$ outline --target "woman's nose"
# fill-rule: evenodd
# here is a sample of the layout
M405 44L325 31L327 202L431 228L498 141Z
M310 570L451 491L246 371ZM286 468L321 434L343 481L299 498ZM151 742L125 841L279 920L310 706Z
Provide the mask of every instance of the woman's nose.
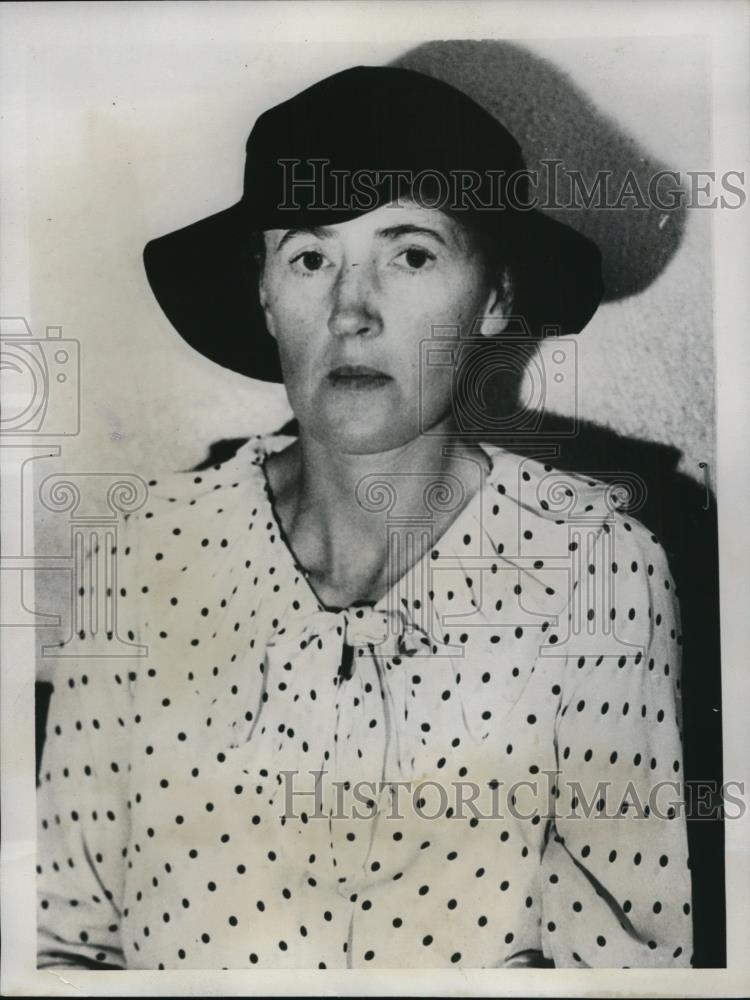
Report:
M339 275L333 290L333 299L328 324L331 333L335 336L367 336L380 333L382 329L382 319L376 302L377 294L373 279L366 264L351 263L344 267Z

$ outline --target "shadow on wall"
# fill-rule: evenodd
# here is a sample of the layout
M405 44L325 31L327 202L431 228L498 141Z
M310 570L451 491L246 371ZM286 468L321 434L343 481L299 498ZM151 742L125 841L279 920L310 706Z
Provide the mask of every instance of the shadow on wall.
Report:
M587 191L594 191L593 206L584 211L549 208L549 215L576 228L598 245L601 250L606 303L642 292L659 276L680 245L686 222L685 207L664 208L653 205L634 209L635 201L623 195L635 187L648 198L649 182L656 173L670 168L653 157L592 103L562 70L525 49L506 41L428 41L395 60L393 64L444 80L467 94L497 117L519 141L528 169L540 171L540 179L552 172L539 167L542 160L561 160L559 171L577 170ZM603 172L608 172L606 204L615 204L621 196L623 208L596 207L595 178ZM676 189L673 178L665 178L658 186L658 198L670 206L669 188ZM535 191L543 209L549 192L546 184ZM560 182L557 197L567 199L570 186Z

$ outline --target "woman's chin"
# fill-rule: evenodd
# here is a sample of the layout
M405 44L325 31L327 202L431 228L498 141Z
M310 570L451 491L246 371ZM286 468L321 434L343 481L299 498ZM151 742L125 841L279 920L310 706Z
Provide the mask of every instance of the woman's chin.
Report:
M338 452L346 454L374 454L386 452L401 447L411 441L419 435L418 422L401 420L392 412L380 414L370 412L340 415L335 419L326 420L323 414L318 414L308 427L315 439Z
M403 400L395 400L390 392L366 393L348 392L334 394L316 402L310 409L309 417L301 419L314 438L343 453L356 454L370 454L388 451L404 445L419 435L418 409L404 406Z
M347 425L339 425L325 429L322 435L316 434L319 440L323 440L340 454L377 454L387 452L403 446L418 436L418 428L405 428L398 425L382 426L360 423L354 423Z

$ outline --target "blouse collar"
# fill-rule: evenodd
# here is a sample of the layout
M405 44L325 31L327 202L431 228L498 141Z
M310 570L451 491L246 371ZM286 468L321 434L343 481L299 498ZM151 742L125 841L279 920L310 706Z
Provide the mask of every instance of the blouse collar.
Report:
M358 602L341 609L323 605L307 578L307 572L297 561L278 518L264 466L265 458L295 441L294 437L275 436L252 439L248 444L259 479L266 517L279 550L274 561L284 560L295 581L298 599L294 610L280 607L274 618L277 625L268 645L293 643L303 648L323 634L337 633L345 645L361 647L370 646L384 656L463 656L463 645L456 641L463 630L446 628L447 624L481 614L482 572L513 568L512 557L496 554L495 538L485 522L491 505L502 497L509 513L504 523L510 524L515 506L509 495L512 491L498 482L519 462L517 456L506 462L506 451L490 444L480 445L490 461L490 471L482 471L483 481L468 502L430 548L376 602ZM441 587L431 585L445 570L451 576L449 585L443 574Z

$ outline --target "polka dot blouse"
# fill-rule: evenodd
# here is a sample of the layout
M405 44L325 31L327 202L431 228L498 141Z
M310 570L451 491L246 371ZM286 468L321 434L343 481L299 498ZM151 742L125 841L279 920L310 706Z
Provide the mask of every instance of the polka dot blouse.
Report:
M691 891L681 784L680 640L677 600L663 548L639 522L617 508L607 486L483 444L492 467L450 524L380 602L338 609L322 606L283 536L266 475L265 458L290 438L252 438L229 460L201 473L171 473L151 481L147 505L128 518L117 544L117 635L133 644L134 656L59 658L41 768L38 813L39 965L137 969L479 967L661 967L690 966L692 948Z

